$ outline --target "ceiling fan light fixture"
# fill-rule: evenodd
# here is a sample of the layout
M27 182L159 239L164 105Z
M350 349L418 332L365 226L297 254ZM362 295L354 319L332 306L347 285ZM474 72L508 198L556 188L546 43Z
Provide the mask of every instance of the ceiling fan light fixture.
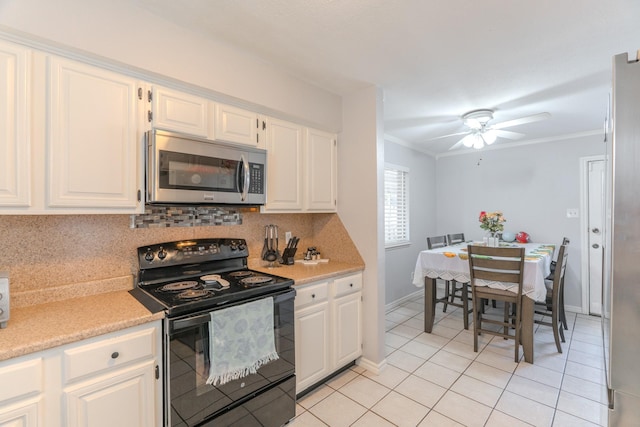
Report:
M496 131L492 129L489 129L481 133L482 138L487 145L491 145L492 144L496 141L497 137L497 135Z
M480 135L476 135L475 137L475 141L473 147L475 149L479 149L483 148L485 144L481 136Z
M482 109L478 110L474 110L466 113L461 117L466 125L473 129L479 129L486 125L489 121L493 119L493 111L486 109Z
M475 137L476 135L474 133L466 135L462 140L462 143L465 147L469 148L473 147L476 141L475 142Z

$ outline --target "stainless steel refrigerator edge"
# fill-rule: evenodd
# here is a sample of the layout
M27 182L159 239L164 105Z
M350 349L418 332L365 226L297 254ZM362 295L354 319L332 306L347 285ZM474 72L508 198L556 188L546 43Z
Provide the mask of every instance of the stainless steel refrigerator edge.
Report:
M640 425L640 365L638 361L640 354L640 63L637 58L630 61L626 53L613 57L613 82L612 113L613 117L612 138L606 143L607 147L607 225L605 245L603 301L603 321L607 383L609 390L609 427Z

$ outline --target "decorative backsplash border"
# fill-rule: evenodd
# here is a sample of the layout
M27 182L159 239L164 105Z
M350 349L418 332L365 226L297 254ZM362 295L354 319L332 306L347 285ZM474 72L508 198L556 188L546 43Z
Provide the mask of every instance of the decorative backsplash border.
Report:
M211 226L228 225L242 225L242 213L237 209L214 206L201 207L193 206L145 206L145 214L131 215L130 228L154 228L177 227Z

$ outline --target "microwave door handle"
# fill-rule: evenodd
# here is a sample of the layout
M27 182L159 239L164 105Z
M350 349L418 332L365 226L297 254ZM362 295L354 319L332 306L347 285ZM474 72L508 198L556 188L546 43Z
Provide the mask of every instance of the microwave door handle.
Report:
M241 157L241 161L242 167L241 172L244 179L240 184L244 184L238 186L242 188L241 200L246 201L248 194L250 183L250 175L249 164L244 154ZM238 178L240 179L240 175Z

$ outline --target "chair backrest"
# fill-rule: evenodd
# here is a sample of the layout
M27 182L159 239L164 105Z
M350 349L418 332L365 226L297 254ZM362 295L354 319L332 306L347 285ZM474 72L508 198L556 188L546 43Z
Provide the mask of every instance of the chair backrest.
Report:
M566 245L561 245L556 262L556 270L555 268L553 283L554 289L563 282L566 268L568 259L568 253L566 250Z
M570 239L568 237L564 237L562 243L563 246L570 244Z
M454 234L447 234L447 236L448 244L451 245L464 242L465 240L464 233L458 233Z
M518 285L518 298L522 295L523 280L524 274L524 248L498 247L488 247L484 246L468 245L468 257L470 270L471 284L474 285L476 279L513 283Z
M441 235L443 236L439 236L427 237L427 245L428 249L440 248L441 247L447 246L447 239L445 235Z

